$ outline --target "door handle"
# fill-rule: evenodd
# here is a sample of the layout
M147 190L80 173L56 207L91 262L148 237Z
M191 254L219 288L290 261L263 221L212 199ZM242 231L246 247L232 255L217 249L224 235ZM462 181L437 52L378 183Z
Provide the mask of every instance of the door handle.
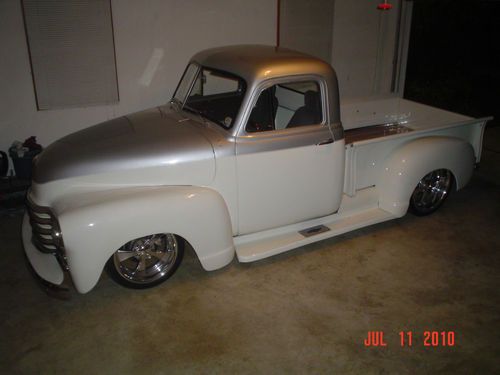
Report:
M321 141L315 145L319 146L333 143L334 139L333 141L333 138L331 138Z

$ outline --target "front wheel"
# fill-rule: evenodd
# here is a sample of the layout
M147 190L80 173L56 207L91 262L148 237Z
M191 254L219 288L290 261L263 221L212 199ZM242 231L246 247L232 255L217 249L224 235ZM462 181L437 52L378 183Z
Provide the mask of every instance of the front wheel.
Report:
M149 288L157 285L165 281L175 273L182 260L184 252L184 241L179 237L170 233L165 234L155 234L135 239L127 243L115 252L106 265L106 269L111 277L120 284L128 288L141 289Z
M436 211L445 201L452 189L453 183L453 175L448 169L438 169L428 174L421 179L417 185L410 199L410 211L417 216L422 216L430 214Z

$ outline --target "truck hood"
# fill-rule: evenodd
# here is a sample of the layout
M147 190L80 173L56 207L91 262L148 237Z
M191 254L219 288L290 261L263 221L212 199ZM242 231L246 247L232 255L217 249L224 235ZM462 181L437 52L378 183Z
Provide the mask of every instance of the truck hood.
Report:
M125 184L129 185L142 184L146 185L163 184L195 184L189 181L190 175L195 175L196 183L207 184L214 178L215 168L214 152L211 144L193 121L185 117L181 112L165 111L163 107L148 110L117 118L71 134L51 144L37 158L33 174L34 183L41 184L58 180L87 176L94 176L86 182L98 183L100 179L94 177L108 175L105 180L109 181L113 175L113 185ZM175 169L174 173L169 174L168 169ZM129 176L136 176L133 182ZM148 174L148 170L155 173Z

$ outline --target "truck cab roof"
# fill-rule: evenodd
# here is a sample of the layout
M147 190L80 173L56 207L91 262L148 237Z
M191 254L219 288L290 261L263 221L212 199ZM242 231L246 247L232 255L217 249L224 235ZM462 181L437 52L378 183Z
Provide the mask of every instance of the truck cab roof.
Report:
M203 66L232 73L242 78L247 82L248 90L252 91L263 82L270 79L302 75L322 77L327 86L327 94L330 105L330 123L340 122L338 107L338 84L335 72L331 65L321 59L299 52L285 48L262 45L234 45L232 46L219 47L203 50L192 57L191 62L195 62Z

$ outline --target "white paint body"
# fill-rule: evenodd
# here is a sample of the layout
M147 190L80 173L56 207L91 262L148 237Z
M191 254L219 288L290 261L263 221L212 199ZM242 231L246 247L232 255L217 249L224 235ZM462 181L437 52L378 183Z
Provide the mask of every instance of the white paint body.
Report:
M169 232L179 234L192 245L204 269L215 270L231 262L236 253L240 262L250 262L368 225L403 216L407 211L409 199L418 181L429 172L442 168L451 170L460 189L470 180L474 164L480 160L483 130L487 119L475 119L396 98L378 98L345 103L342 109L345 129L375 124L395 122L403 123L414 131L344 145L343 139L324 146L311 146L249 154L216 156L216 173L202 186L148 186L149 171L136 170L126 186L114 184L110 173L92 177L92 182L81 181L77 184L65 180L33 185L30 196L36 204L51 207L60 224L71 276L76 289L82 294L95 287L106 262L117 249L130 240L153 233ZM39 275L51 283L60 284L64 274L53 257L36 251L30 240L31 233L29 220L24 219L23 240L28 258ZM330 230L310 237L303 237L298 231L323 224ZM185 169L185 178L197 180L200 170Z
M344 144L341 140L330 144L320 146L314 145L236 156L238 176L237 184L238 188L239 234L252 233L289 224L300 222L311 218L329 215L336 211L340 204L342 194L341 173L344 163ZM322 197L319 199L312 199L312 197Z

